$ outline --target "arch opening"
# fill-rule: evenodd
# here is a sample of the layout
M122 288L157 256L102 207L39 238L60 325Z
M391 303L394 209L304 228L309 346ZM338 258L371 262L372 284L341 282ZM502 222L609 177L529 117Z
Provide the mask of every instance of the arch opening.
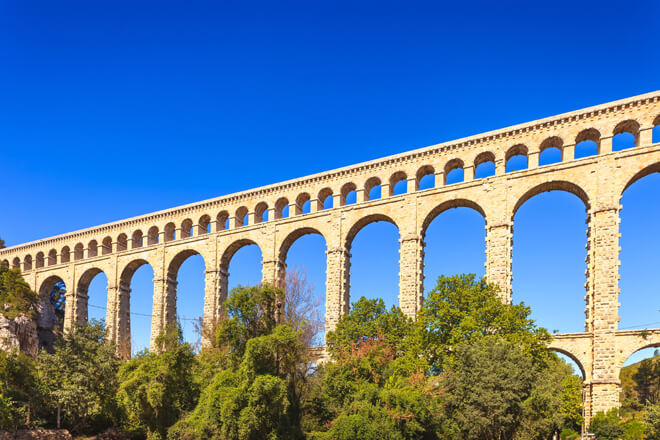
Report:
M483 178L488 177L495 175L495 155L491 152L483 152L478 155L475 159L474 163L475 169L475 179Z
M599 154L600 150L600 140L601 136L599 131L593 128L589 128L579 133L575 140L574 158L577 159L591 156Z
M78 261L83 259L84 257L84 247L82 243L79 243L75 245L74 250L74 261Z
M289 203L288 199L284 198L279 198L275 204L275 219L279 219L286 218L289 216Z
M197 235L203 235L207 234L211 232L211 218L209 215L205 214L199 218L197 228Z
M528 168L528 149L525 145L519 144L515 145L508 150L505 156L505 173L516 171L523 170Z
M216 217L216 228L218 231L225 230L229 229L230 225L229 224L229 215L227 211L221 211Z
M589 207L586 195L578 186L565 182L552 182L534 187L523 195L517 204L514 212L513 243L513 302L517 303L521 301L532 308L532 317L540 325L552 331L567 333L585 331L585 299L586 243L585 224Z
M635 120L627 120L618 124L613 131L612 146L612 151L620 151L638 146L640 126Z
M464 165L462 161L458 159L453 159L446 164L444 170L445 180L444 184L449 185L462 182L464 181Z
M380 199L382 195L381 180L377 177L370 177L365 183L364 187L365 197L365 201Z
M239 286L254 286L260 284L262 280L262 253L260 248L254 241L246 239L241 239L231 244L223 253L220 264L221 271L227 274L227 280L228 292Z
M324 210L333 208L333 191L329 188L325 188L319 191L318 198L320 205Z
M418 191L434 188L435 186L435 169L429 165L424 165L416 172L415 190Z
M134 231L131 237L131 247L132 249L141 248L143 245L143 234L141 230L137 230L135 231Z
M206 265L203 257L196 250L185 250L176 255L171 261L168 268L168 280L174 280L176 293L176 315L180 323L183 334L184 341L191 343L198 351L201 347L201 335L199 331L204 318L205 277Z
M117 251L124 251L128 249L128 239L126 234L123 233L118 236L117 243Z
M96 240L91 240L88 244L88 257L96 257L98 254L98 244Z
M407 193L407 177L405 173L400 171L395 173L391 176L389 180L390 196L393 196Z
M660 403L660 359L660 343L645 343L637 347L619 366L619 378L621 385L620 393L621 412L622 416L627 417L633 416L638 419L644 419L649 405L656 405Z
M150 227L147 233L147 244L148 246L155 245L159 243L159 231L157 226L153 226L151 227Z
M154 272L150 263L142 259L137 259L129 263L123 270L120 276L119 290L120 300L127 301L127 306L122 309L125 314L123 323L118 330L118 343L120 352L127 356L134 355L149 349L153 315ZM128 298L120 298L126 294Z
M186 219L182 221L181 228L181 238L188 238L193 236L193 223L191 219Z
M268 205L264 202L259 202L255 207L255 223L260 223L267 222L268 220Z
M110 237L105 237L102 241L101 249L102 255L107 255L112 253L112 238Z
M355 184L351 182L352 183L347 183L343 185L340 194L341 195L340 200L340 206L344 206L356 203L357 199L357 188Z
M307 214L311 212L311 196L307 193L301 193L296 199L295 211L295 215Z
M35 257L35 268L43 268L45 265L45 256L43 252L38 252Z
M653 144L660 143L660 115L654 120L653 124L652 133L652 142Z
M107 313L107 294L108 280L106 275L101 269L93 268L86 271L79 280L78 287L79 292L88 295L88 318L90 322L94 320L106 322Z
M62 334L64 327L67 288L63 280L58 275L54 275L47 278L42 282L38 292L39 296L39 303L37 307L37 331L39 347L44 349L49 353L53 353L57 336Z
M235 216L235 220L234 222L236 227L246 226L249 225L249 217L248 208L243 206L244 207L239 207L236 211Z

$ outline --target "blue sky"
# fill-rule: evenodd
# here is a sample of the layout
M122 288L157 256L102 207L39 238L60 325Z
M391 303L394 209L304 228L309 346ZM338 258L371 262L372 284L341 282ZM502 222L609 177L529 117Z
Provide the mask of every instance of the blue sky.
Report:
M185 2L54 2L22 0L0 2L0 159L4 188L0 235L11 245L371 159L659 89L657 43L658 2L556 2L540 7L523 2L444 4L437 2ZM552 330L579 331L583 326L585 215L581 202L572 195L552 192L527 201L514 220L514 299L531 304L538 322ZM621 328L660 321L658 235L644 232L659 225L660 208L658 175L639 181L624 194L621 230ZM440 273L484 272L484 219L467 209L457 209L436 218L427 235L427 289ZM353 247L353 294L385 298L389 305L396 302L398 263L397 230L390 224L373 224L360 232ZM185 262L179 277L179 312L184 319L200 316L203 299L203 261L197 256ZM324 293L325 245L320 237L307 237L294 244L288 264L304 264L319 294ZM259 249L243 248L232 262L230 284L253 283L260 279ZM134 277L132 307L135 313L151 314L151 272L143 266ZM149 317L133 316L134 351L145 347L149 338ZM92 282L90 304L103 307L105 282L101 276ZM104 310L90 307L90 316L104 316ZM183 320L187 338L192 339L190 322Z

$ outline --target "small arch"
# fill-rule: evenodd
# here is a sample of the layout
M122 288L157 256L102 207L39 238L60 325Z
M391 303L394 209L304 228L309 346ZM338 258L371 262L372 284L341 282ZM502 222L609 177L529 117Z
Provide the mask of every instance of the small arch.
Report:
M357 188L355 184L350 181L342 186L340 194L340 206L344 206L356 203L356 192Z
M495 175L495 156L491 151L483 152L476 156L474 163L475 171L475 177L476 179L488 177Z
M563 158L563 140L557 136L553 136L546 139L540 144L539 163L540 166L552 164L562 162Z
M12 268L15 269L20 269L21 264L20 259L19 257L15 257L12 262Z
M391 196L403 194L407 193L407 177L406 173L402 171L398 171L391 176L389 180L389 195Z
M424 237L429 226L435 218L444 212L450 209L462 207L471 208L481 214L487 221L485 212L479 204L473 201L466 199L453 199L444 202L432 209L427 215L422 224L421 233L422 237Z
M88 257L96 257L98 254L98 244L96 240L91 240L88 245Z
M255 223L260 223L267 222L268 220L268 206L266 202L259 202L255 207Z
M296 197L295 215L308 214L311 210L311 197L308 193L304 192Z
M612 141L612 150L615 151L636 147L639 143L639 134L640 126L638 122L634 120L626 120L616 125L612 133L613 136Z
M211 232L210 229L211 218L209 215L205 214L205 215L201 216L198 221L197 231L197 235L203 235L207 234Z
M229 229L229 213L226 211L221 211L216 217L216 230L218 231L225 230Z
M574 154L575 159L596 155L600 153L600 146L601 134L596 128L590 128L581 131L576 137L575 142L576 144Z
M505 156L505 172L509 172L522 170L528 168L528 149L526 145L520 144L516 144L510 148L507 152Z
M45 257L43 252L39 252L36 254L35 261L35 268L43 268L45 265Z
M448 161L444 168L444 184L447 185L463 182L464 180L464 164L462 160L458 159L453 159Z
M128 239L127 234L123 233L118 236L117 241L117 251L124 251L128 249Z
M148 246L155 245L159 243L159 229L157 226L153 226L148 229L147 234L147 244Z
M64 246L61 251L60 256L61 263L66 263L70 262L70 249L68 246Z
M139 248L143 247L143 235L142 231L138 229L138 230L134 231L131 238L132 242L132 249Z
M289 202L287 198L283 197L277 200L275 204L275 211L274 215L275 219L280 219L289 217Z
M564 191L576 195L584 204L587 211L590 209L590 203L588 195L581 187L574 183L565 181L550 181L538 185L530 189L522 195L516 203L512 212L512 220L518 210L526 201L539 194L550 191Z
M167 242L172 241L176 239L176 225L172 222L165 224L164 231L164 241Z
M78 261L83 259L84 257L84 247L82 243L79 243L75 245L74 250L74 261Z
M249 224L248 211L247 207L243 206L237 209L235 213L235 227L247 226Z
M367 179L364 186L365 201L380 199L382 196L381 182L380 178L376 177L372 177Z
M23 265L24 271L28 271L32 270L32 256L30 255L26 255L24 258Z
M102 240L102 243L101 250L102 255L107 255L112 253L112 238L108 236Z
M324 188L319 191L318 196L319 202L323 209L329 209L333 208L333 193L332 189L328 188Z
M429 165L424 165L418 169L416 174L415 187L415 191L430 189L435 187L435 168Z
M658 115L653 122L652 135L652 142L653 144L660 143L660 115Z
M193 224L192 220L187 218L182 221L181 226L181 238L188 238L193 236Z
M55 249L51 249L48 254L48 263L47 261L48 266L52 266L57 264L57 252Z
M399 227L395 221L390 217L384 214L372 214L361 218L353 224L353 225L349 230L346 236L345 247L348 250L350 250L353 241L358 232L366 226L372 223L383 221L393 224L398 229Z

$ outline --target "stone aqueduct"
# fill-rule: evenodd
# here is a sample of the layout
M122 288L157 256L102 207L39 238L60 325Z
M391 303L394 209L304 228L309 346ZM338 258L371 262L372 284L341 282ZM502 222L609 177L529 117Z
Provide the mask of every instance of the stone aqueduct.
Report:
M512 301L512 235L514 214L525 201L542 192L556 190L571 192L584 202L587 221L587 266L585 288L585 332L555 335L551 348L572 357L579 365L585 378L584 398L586 419L597 411L619 405L619 369L630 354L645 347L660 346L660 329L645 331L618 331L619 210L622 193L632 183L650 173L660 172L660 143L653 144L652 129L660 123L660 92L655 92L326 172L7 248L0 251L0 259L21 270L28 283L43 296L56 282L62 280L67 286L65 329L87 320L87 290L93 276L104 271L108 280L106 325L122 356L130 356L130 318L129 301L131 277L138 267L149 262L154 271L152 338L176 318L176 282L178 267L191 255L200 254L206 263L204 320L216 318L227 292L229 262L236 251L247 244L258 244L262 253L262 275L264 282L277 282L284 272L288 248L304 234L322 234L327 244L326 330L332 330L341 315L349 309L351 242L359 230L371 222L386 221L396 225L400 233L399 305L406 314L414 317L423 299L425 228L440 212L456 207L470 207L484 216L486 223L486 276L501 287L502 301ZM599 154L575 160L575 145L587 139L597 143ZM636 147L613 152L612 137L625 132L634 135ZM539 156L547 147L561 150L561 162L539 167ZM507 160L514 155L527 155L528 169L505 173ZM475 180L475 167L490 160L495 166L495 175ZM446 175L456 168L463 168L464 182L447 185ZM418 190L421 178L434 174L435 184L431 189ZM382 198L369 200L370 188L380 184ZM393 195L393 187L402 180L408 188L404 194ZM356 203L347 204L347 194L356 192ZM283 210L288 205L290 216L283 218Z

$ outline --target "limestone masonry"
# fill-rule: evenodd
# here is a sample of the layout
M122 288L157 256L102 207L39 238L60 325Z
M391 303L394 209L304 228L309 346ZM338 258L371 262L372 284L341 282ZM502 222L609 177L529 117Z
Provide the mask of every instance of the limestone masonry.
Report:
M630 354L642 348L660 346L660 329L645 331L618 331L619 227L620 199L625 188L650 173L660 172L660 143L652 144L652 128L660 123L660 95L659 91L318 174L2 249L0 255L13 268L20 268L26 280L44 299L57 281L64 281L67 287L65 329L87 321L87 289L94 276L103 271L108 278L107 327L122 356L130 356L130 318L129 301L131 276L142 264L150 264L154 271L152 341L162 328L176 320L177 272L184 259L200 253L206 265L204 320L208 323L219 315L221 303L227 294L228 264L236 251L247 244L258 244L263 255L262 272L264 282L278 283L285 269L287 253L294 241L306 234L322 234L327 244L326 330L332 330L350 303L350 264L352 239L363 226L379 220L394 223L400 231L399 304L405 313L414 317L422 302L424 273L424 239L426 228L435 217L451 207L469 207L479 212L486 219L486 275L501 287L502 301L511 302L513 218L518 208L530 198L544 191L557 190L572 192L584 202L587 227L587 266L585 288L585 332L555 335L551 348L576 360L584 375L584 400L587 423L593 413L619 405L619 369ZM612 152L612 137L625 131L635 136L635 148ZM596 142L599 154L575 160L575 145L587 139ZM539 167L539 154L551 147L561 150L562 161ZM528 169L505 173L506 161L514 155L527 155ZM496 170L492 177L474 179L475 169L480 163L492 161ZM456 168L464 169L464 182L446 185L446 175ZM433 174L436 183L432 189L419 190L420 178ZM369 189L380 184L382 198L369 200ZM406 194L392 195L394 186L402 180L407 186ZM357 203L346 204L346 196L355 190ZM288 205L290 215L283 219L283 210ZM303 211L309 201L312 209Z

